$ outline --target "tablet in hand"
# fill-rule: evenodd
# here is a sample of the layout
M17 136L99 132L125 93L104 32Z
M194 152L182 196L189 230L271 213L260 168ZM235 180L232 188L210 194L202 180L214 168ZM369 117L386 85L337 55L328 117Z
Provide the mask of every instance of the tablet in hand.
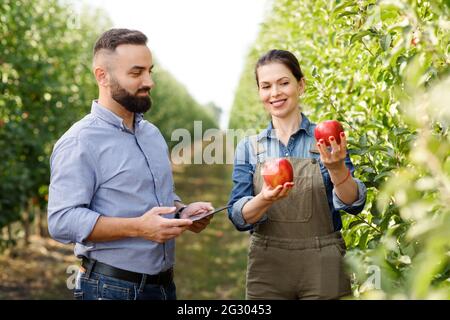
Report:
M187 217L181 217L184 218L194 221L200 220L206 217L217 213L229 208L230 206L225 206L213 210L195 215Z

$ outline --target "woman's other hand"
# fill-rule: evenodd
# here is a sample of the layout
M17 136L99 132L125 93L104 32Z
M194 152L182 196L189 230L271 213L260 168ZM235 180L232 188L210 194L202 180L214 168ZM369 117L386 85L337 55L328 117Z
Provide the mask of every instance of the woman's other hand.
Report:
M260 192L262 197L265 201L272 202L282 199L288 196L289 192L293 188L294 184L293 182L287 182L282 185L278 185L277 187L273 188L264 182L261 192Z

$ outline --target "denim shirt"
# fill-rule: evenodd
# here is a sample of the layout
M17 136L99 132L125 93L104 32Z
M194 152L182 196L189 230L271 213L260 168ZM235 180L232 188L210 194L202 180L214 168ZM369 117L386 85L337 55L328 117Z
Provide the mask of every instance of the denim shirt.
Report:
M174 206L174 202L181 199L174 193L174 186L167 144L159 130L154 125L143 119L142 114L135 114L134 133L123 124L123 119L94 101L92 107L91 113L73 125L55 144L50 160L51 171L48 207L48 224L50 235L56 240L63 243L75 243L75 256L85 256L119 268L140 273L155 274L170 268L174 263L174 240L169 240L162 244L141 238L125 238L118 240L92 243L87 240L100 216L127 218L138 217L156 206ZM165 218L173 218L174 214L167 214Z
M365 205L367 191L365 185L359 180L355 178L358 188L358 197L356 201L349 205L342 202L336 194L328 171L320 160L320 154L310 152L311 146L315 143L314 132L315 124L310 122L308 118L302 113L302 120L299 130L291 136L286 146L277 139L271 122L268 127L257 135L256 140L264 145L267 152L261 156L268 158L286 157L307 158L316 158L319 163L326 191L329 208L335 231L342 229L342 223L339 211L342 210L348 213L356 215L362 211ZM257 223L253 224L247 224L244 219L242 213L242 209L246 203L252 199L255 195L253 185L253 178L256 168L256 158L248 136L238 143L234 159L233 182L234 184L228 204L232 206L228 211L228 216L232 222L239 231L243 231L252 230L257 224L267 222L267 214L263 215ZM347 151L347 156L345 160L345 164L350 170L353 177L354 172L354 168ZM258 155L259 161L262 162L260 155Z

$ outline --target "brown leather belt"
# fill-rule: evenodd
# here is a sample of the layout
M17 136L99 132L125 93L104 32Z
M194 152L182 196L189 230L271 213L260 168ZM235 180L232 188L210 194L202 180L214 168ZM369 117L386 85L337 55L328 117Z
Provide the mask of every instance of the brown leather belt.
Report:
M93 272L106 276L115 278L139 284L141 284L143 280L145 284L168 285L173 282L173 267L167 270L153 275L138 273L117 268L92 259L90 259L83 257L82 261L82 265L88 275Z

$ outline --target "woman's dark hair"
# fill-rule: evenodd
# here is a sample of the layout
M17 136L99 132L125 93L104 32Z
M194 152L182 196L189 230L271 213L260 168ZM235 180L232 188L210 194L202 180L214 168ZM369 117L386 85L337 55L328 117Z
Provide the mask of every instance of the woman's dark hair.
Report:
M126 44L145 45L147 41L147 37L141 32L136 30L122 29L110 29L102 34L95 43L94 48L94 55L100 50L105 49L109 51L114 51L119 45Z
M259 81L257 72L258 68L264 65L275 62L280 63L286 66L292 73L299 82L304 76L302 72L298 61L294 54L288 51L284 50L278 50L274 49L267 52L267 53L260 57L256 64L255 69L255 75L257 84L259 87Z

